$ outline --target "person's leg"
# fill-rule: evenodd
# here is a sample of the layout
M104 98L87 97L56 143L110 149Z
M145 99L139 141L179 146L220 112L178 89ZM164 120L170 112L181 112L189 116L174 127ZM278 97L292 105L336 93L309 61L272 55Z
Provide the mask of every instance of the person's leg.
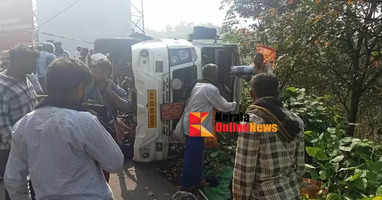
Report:
M39 79L39 81L41 86L45 94L46 92L47 94L46 81L46 77L42 78L41 76Z
M32 200L36 200L35 195L35 194L31 180L28 180L28 186L31 197Z
M8 150L0 150L0 181L3 182L4 180L4 175L6 167L6 164L8 160L9 154L10 151ZM10 198L7 191L6 192L6 188L4 192L5 196L5 200L10 200Z
M183 174L181 182L182 187L185 188L189 188L197 186L199 186L201 181L203 168L203 164L204 142L204 138L200 137L187 137L186 146L184 155Z
M107 182L109 183L110 175L110 173L104 170L103 171L106 181Z

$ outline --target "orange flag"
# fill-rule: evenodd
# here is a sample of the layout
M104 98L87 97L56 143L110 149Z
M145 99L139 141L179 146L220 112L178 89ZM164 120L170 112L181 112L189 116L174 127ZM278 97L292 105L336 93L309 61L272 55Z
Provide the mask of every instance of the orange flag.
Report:
M276 50L272 48L262 45L257 45L256 48L256 52L259 53L263 54L264 56L264 62L267 63L272 63L274 64L276 60Z

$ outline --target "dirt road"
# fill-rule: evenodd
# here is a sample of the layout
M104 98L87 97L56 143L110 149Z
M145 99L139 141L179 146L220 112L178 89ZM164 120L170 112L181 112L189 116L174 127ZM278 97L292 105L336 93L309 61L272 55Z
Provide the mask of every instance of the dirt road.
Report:
M157 169L159 165L156 163L131 163L126 164L124 170L118 174L112 174L110 180L110 185L112 189L114 196L114 200L169 200L171 195L176 192L176 187L165 179L164 177L160 175ZM3 189L4 190L3 184L4 183L0 182L0 200L4 199Z
M169 200L171 195L176 192L176 187L171 183L167 181L164 177L160 175L157 169L160 166L156 163L130 163L125 166L123 171L118 174L111 174L110 185L114 194L114 200Z

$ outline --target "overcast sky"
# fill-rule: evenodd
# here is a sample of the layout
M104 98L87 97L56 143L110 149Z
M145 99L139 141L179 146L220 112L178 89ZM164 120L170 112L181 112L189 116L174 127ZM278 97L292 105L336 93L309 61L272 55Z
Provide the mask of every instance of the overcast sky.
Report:
M221 0L143 0L144 5L145 23L146 28L160 31L165 29L167 25L173 26L178 24L183 21L186 22L191 22L195 24L204 23L202 24L210 23L220 26L224 20L225 12L219 9Z

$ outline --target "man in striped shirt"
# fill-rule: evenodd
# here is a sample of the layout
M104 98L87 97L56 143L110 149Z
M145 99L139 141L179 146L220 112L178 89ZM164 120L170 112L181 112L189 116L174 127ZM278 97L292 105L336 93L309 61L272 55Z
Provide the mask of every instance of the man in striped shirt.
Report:
M9 156L12 127L18 120L26 114L32 111L37 104L37 95L31 83L27 79L27 74L32 73L35 69L38 53L25 46L19 46L9 51L9 55L6 62L7 64L6 69L0 73L0 147L0 179L2 179L4 174L6 164Z
M304 125L302 120L296 115L284 108L279 98L278 85L278 80L274 75L262 73L255 76L252 80L252 90L251 94L254 99L254 103L249 107L247 112L250 116L250 121L259 124L278 124L278 132L274 133L269 132L241 133L238 138L237 144L233 182L233 200L295 200L299 199L299 191L304 169Z

